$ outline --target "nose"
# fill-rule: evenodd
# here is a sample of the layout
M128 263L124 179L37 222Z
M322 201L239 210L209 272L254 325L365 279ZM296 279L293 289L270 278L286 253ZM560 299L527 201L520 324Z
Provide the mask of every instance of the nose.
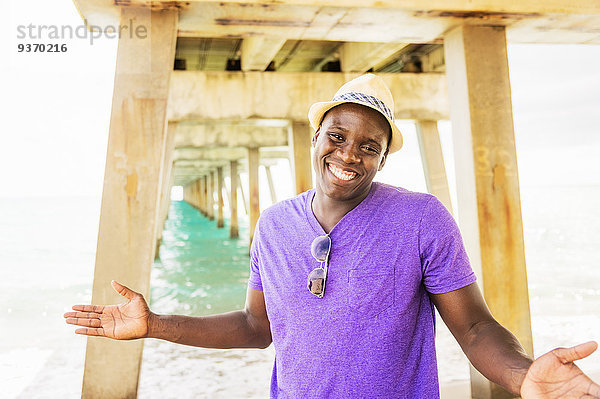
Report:
M345 145L338 147L336 151L336 155L339 159L348 164L360 162L360 158L358 153L358 149L351 143L345 143Z

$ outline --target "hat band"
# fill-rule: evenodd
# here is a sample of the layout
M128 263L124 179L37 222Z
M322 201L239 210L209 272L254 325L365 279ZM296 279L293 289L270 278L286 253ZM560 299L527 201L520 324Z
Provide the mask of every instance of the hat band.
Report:
M334 97L332 101L345 101L354 102L358 101L372 105L376 108L386 116L392 121L394 121L393 115L389 108L381 101L378 98L358 92L348 92Z

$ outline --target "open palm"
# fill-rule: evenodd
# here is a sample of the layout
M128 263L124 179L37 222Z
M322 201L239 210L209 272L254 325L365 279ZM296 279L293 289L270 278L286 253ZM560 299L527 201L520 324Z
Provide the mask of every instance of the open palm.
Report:
M115 281L112 281L113 288L122 296L129 300L121 305L76 305L71 308L76 312L69 312L65 313L66 323L84 327L75 330L75 333L85 335L106 337L121 340L128 340L146 337L148 332L148 319L150 315L150 310L145 300L142 295L129 289Z
M600 386L596 384L577 367L573 362L588 356L596 350L597 346L596 342L589 342L569 348L557 348L534 361L529 369L521 388L521 394L523 398L567 398L600 398Z

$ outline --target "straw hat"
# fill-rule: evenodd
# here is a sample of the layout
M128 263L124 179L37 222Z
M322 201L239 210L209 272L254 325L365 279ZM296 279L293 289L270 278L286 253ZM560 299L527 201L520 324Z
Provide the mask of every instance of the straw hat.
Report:
M392 138L389 147L389 154L400 150L403 144L402 134L395 124L393 115L394 105L392 94L381 78L373 74L368 73L360 76L344 84L335 94L332 101L314 103L310 108L308 114L308 118L311 125L316 131L320 125L324 115L327 111L336 106L345 103L355 103L369 107L381 113L387 120L390 125L392 132Z

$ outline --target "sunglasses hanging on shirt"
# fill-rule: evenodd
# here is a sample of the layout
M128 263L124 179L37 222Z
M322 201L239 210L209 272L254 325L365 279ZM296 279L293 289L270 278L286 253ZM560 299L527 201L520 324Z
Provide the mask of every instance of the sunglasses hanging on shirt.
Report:
M311 271L308 276L307 287L310 292L319 298L324 296L326 280L327 279L328 261L331 248L331 239L329 235L315 237L311 245L311 254L320 264L320 266Z

